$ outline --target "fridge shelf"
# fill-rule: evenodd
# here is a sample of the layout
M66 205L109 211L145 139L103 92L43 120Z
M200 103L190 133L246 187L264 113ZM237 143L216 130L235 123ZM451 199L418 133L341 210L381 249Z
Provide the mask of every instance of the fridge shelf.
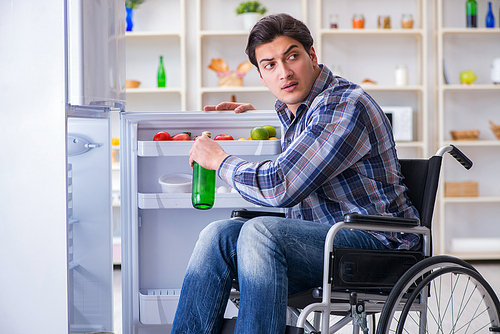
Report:
M279 140L249 140L245 141L235 140L233 141L218 141L226 153L231 155L246 156L276 155L281 153L281 146ZM146 157L165 156L187 156L190 149L193 144L193 141L138 141L138 156Z
M138 209L193 209L191 201L191 193L138 193ZM246 207L256 207L258 206L245 201L239 194L233 193L216 193L214 208L223 208Z
M143 290L140 290L140 302L139 319L142 324L160 325L161 324L172 324L174 315L177 307L180 293L180 289L147 289Z

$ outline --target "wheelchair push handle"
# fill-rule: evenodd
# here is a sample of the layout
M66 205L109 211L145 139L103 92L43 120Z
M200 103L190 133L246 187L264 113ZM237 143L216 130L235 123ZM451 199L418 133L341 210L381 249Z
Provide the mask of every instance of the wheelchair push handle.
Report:
M436 155L441 157L447 152L455 158L461 165L468 170L473 166L473 162L461 151L455 146L451 144L449 146L445 146L439 149Z

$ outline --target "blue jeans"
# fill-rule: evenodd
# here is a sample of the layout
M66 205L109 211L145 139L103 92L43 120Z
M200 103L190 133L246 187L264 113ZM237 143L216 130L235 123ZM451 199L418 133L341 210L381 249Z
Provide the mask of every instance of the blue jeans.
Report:
M325 238L331 226L307 221L274 217L259 217L244 222L237 220L222 220L211 223L201 233L188 265L171 333L176 334L190 334L219 333L222 325L223 317L231 288L233 279L237 279L241 295L235 334L284 333L286 326L287 295L323 285L322 280ZM362 231L341 229L334 239L335 247L374 249L383 249L386 247L374 237Z

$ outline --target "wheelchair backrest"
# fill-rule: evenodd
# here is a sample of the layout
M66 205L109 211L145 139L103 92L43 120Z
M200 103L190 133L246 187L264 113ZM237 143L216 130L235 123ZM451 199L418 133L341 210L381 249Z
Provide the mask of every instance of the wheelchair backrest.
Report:
M420 214L421 225L431 228L432 217L437 193L442 157L440 156L434 156L429 159L400 159L401 171L404 178L403 183L408 187L408 195L412 203Z

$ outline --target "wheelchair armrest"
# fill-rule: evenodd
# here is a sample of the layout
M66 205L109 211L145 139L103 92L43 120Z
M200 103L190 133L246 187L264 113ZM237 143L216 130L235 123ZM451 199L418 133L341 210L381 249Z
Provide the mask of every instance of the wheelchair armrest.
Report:
M344 217L344 223L359 223L368 224L385 225L405 227L410 227L419 226L419 220L412 218L405 218L389 216L373 215L365 215L356 213L354 214L346 214Z
M233 210L231 214L231 218L235 218L250 219L257 217L264 216L285 217L285 214L281 212L277 212L257 211L249 211L245 209L239 209L237 210Z

